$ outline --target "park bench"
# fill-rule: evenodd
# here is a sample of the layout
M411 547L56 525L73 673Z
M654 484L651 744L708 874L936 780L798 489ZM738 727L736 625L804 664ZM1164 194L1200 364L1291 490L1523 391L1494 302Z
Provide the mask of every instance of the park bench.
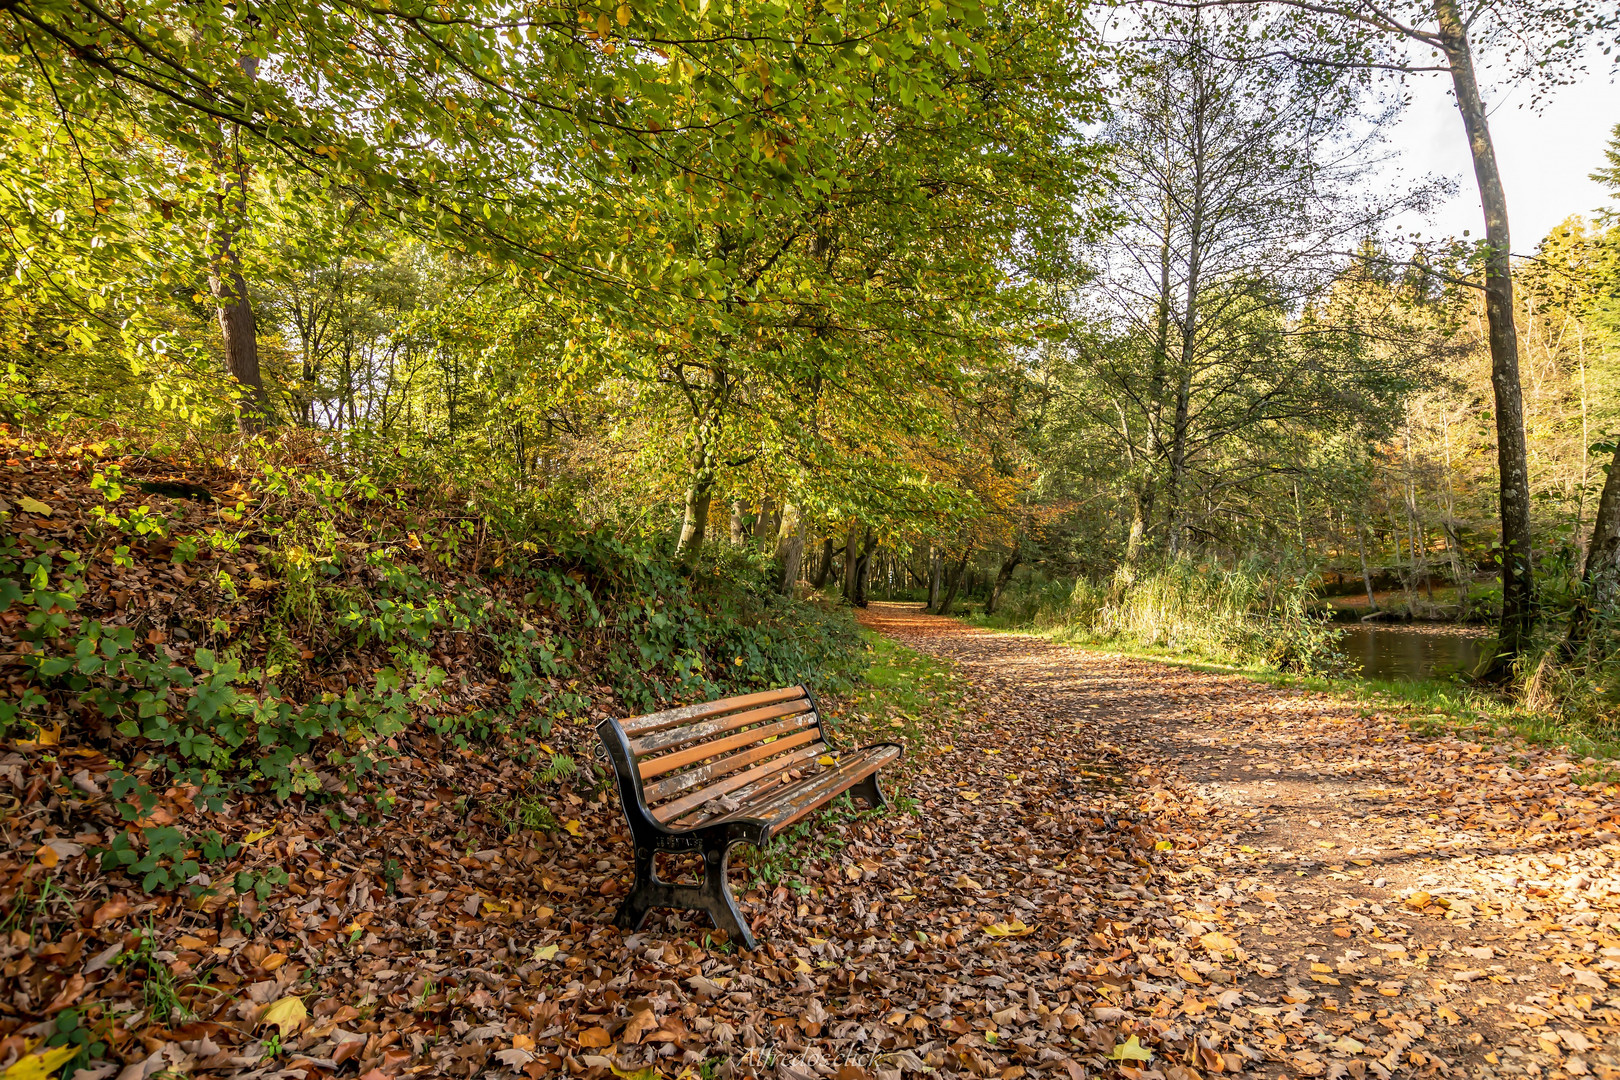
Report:
M875 809L887 804L878 784L878 769L900 758L902 747L886 742L847 752L839 752L826 743L816 700L804 686L794 686L661 711L621 721L609 718L596 727L616 773L619 795L635 846L634 888L617 913L616 925L638 930L653 907L701 910L738 945L752 950L757 944L725 884L730 848L741 842L764 848L775 833L848 790ZM655 860L657 853L702 854L704 876L701 885L660 880Z

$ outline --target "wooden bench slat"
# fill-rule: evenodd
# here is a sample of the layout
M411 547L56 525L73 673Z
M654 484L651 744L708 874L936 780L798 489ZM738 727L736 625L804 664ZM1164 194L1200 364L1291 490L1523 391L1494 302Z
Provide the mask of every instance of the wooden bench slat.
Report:
M817 723L814 712L806 712L772 723L748 729L737 734L714 740L655 758L638 761L637 766L639 774L643 780L666 774L687 765L718 756L730 751L762 742L769 738L782 736Z
M770 795L766 798L743 806L735 811L699 819L695 825L710 825L733 819L748 818L768 821L774 830L791 823L824 803L827 790L851 786L868 776L899 755L899 748L885 746L848 756L839 765L817 773Z
M802 685L676 708L624 720L619 725L627 736L634 737L675 725L723 713L760 706L806 696Z
M752 768L737 772L697 791L653 808L654 817L666 824L699 807L712 799L737 792L764 778L777 776L788 770L813 761L828 750L826 744L818 740L783 757L774 758ZM748 798L746 793L738 798Z
M778 739L774 742L749 749L743 752L722 757L713 762L645 786L644 795L650 806L696 786L721 778L737 770L775 757L783 752L804 746L807 742L824 746L819 740L819 731L808 729Z
M632 742L631 750L639 759L692 742L708 739L732 730L776 718L811 711L811 702L801 699L729 715L716 719L665 729Z

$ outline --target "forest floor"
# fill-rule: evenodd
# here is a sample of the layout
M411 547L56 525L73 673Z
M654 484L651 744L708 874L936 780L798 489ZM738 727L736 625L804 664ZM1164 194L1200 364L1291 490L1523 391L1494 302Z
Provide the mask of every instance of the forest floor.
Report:
M99 870L90 850L102 837L71 825L113 766L97 750L17 743L0 753L0 809L17 900L0 918L0 1073L10 1080L46 1074L38 1039L93 1030L105 1054L88 1054L77 1080L146 1080L161 1073L287 1080L456 1076L665 1080L907 1080L922 1076L1158 1080L1516 1076L1620 1078L1620 785L1596 763L1439 722L1248 679L974 629L900 604L866 610L873 664L860 691L823 702L842 743L902 738L908 758L884 777L895 806L880 815L839 806L734 863L733 886L763 945L740 952L696 918L661 911L633 935L611 926L630 879L630 839L609 781L535 785L530 767L494 748L457 749L413 728L387 774L392 813L333 823L315 807L248 799L224 822L247 846L230 871L284 867L290 880L265 897L146 895ZM552 733L584 763L593 751L588 724ZM173 818L196 813L178 790L158 811Z
M873 605L862 621L914 649L951 660L975 686L975 706L993 721L962 760L958 795L988 809L1024 795L1028 776L1060 770L1109 781L1154 835L1156 855L1134 883L1108 887L1097 922L1118 946L1087 972L1093 989L1116 1008L1092 1013L1163 1034L1179 1027L1222 1046L1220 1055L1163 1053L1152 1063L1246 1068L1261 1075L1382 1077L1390 1073L1620 1077L1620 790L1594 762L1420 718L1398 718L1363 703L1109 653L1079 650L1027 635L983 632L900 605ZM1053 922L1040 903L1025 919L1040 928Z

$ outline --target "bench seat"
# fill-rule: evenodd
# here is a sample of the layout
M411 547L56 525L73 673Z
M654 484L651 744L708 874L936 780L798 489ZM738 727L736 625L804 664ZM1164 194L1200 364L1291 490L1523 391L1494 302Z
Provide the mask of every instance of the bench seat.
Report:
M624 720L606 719L596 727L614 768L620 799L635 845L635 885L615 918L618 926L637 930L654 906L702 910L739 945L752 949L757 945L725 882L730 848L740 842L765 847L773 835L849 790L873 809L887 804L878 783L879 769L898 760L903 748L892 742L841 753L826 742L816 701L805 686L795 686L667 710ZM700 886L666 882L656 876L656 853L702 853L705 879Z

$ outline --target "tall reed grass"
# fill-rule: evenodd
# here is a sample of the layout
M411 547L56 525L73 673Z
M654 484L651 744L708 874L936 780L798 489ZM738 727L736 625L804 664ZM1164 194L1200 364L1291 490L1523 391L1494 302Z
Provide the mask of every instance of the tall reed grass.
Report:
M1281 576L1252 562L1230 567L1185 560L1149 568L1120 567L1106 582L1082 577L1071 581L1030 580L1004 598L998 622L1052 632L1056 637L1096 644L1119 643L1191 654L1209 659L1314 674L1329 674L1343 669L1345 659L1337 644L1341 632L1310 611L1316 580L1310 575Z

